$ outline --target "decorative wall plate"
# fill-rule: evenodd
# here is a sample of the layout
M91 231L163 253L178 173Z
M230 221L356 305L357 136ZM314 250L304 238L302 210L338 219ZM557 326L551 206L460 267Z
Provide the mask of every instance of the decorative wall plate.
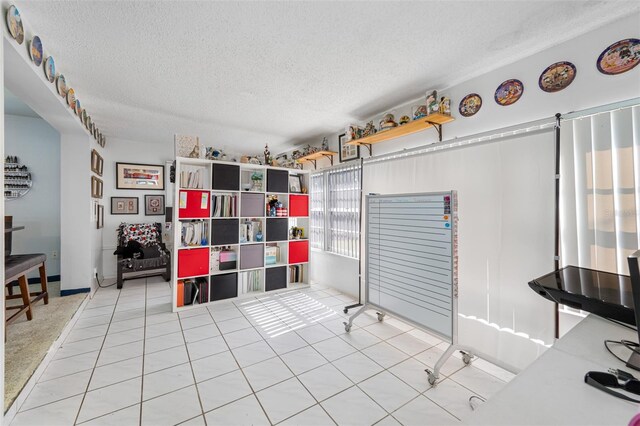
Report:
M81 118L82 109L81 104L81 102L76 98L75 106L74 111L76 114L77 115Z
M36 66L40 66L43 61L43 49L41 39L36 34L30 42L29 51L30 58L34 62Z
M479 95L475 93L471 93L462 99L459 105L459 111L462 116L466 117L470 117L474 115L481 109L482 103L482 99Z
M83 108L81 115L80 114L80 119L84 126L86 127L87 125L88 115L85 108L84 110Z
M561 61L548 66L542 73L539 78L539 87L546 92L556 92L562 90L570 85L573 81L576 75L576 67L571 62Z
M17 8L12 4L7 11L6 20L10 34L18 43L18 44L22 44L24 40L24 30L22 22L21 17Z
M95 124L94 122L93 135L95 140L96 138L96 142L98 138L98 132L99 130Z
M503 82L496 90L494 97L495 100L499 105L506 106L510 105L518 101L522 95L524 90L524 84L519 80L515 79L511 79Z
M640 63L640 40L635 38L630 38L616 42L605 49L598 58L597 63L597 68L601 73L609 75L614 75L623 73L632 69Z
M92 127L92 121L90 116L87 117L87 122L85 126L90 133L91 133Z
M65 75L60 74L57 78L56 88L60 96L65 97L67 93L68 88L66 84L66 80L64 76Z
M46 58L44 67L45 75L50 83L54 83L56 75L55 62L52 56L50 56Z
M75 92L73 88L68 88L66 96L67 103L71 109L72 108L75 112L75 107L76 101Z

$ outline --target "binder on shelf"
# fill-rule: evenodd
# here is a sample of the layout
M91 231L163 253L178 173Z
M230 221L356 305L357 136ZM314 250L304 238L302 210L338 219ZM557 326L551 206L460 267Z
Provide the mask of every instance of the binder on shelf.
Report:
M203 189L204 185L205 178L204 178L206 171L204 167L200 167L196 169L190 169L182 170L180 174L180 188L193 189Z
M212 217L236 217L238 212L237 207L238 203L238 199L237 195L215 195L215 193L212 197Z
M208 237L209 233L208 226L208 222L194 220L189 222L182 222L181 242L183 247L204 246L208 245Z
M290 272L289 281L291 283L303 283L304 281L304 265L290 265L289 268Z
M184 306L184 280L178 280L177 283L177 306L180 307Z

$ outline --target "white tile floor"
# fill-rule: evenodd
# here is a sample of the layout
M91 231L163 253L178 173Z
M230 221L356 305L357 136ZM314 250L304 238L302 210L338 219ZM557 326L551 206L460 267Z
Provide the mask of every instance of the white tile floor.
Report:
M458 357L453 357L443 366L440 383L430 389L424 369L433 366L447 344L392 317L379 324L373 312L360 315L349 334L344 331L342 307L353 301L333 289L316 287L224 303L174 314L170 310L170 286L157 277L126 282L121 292L112 287L98 291L17 414L12 425L224 425L330 425L398 425L456 424L471 412L468 400L473 394L488 398L514 376L480 359L467 368Z

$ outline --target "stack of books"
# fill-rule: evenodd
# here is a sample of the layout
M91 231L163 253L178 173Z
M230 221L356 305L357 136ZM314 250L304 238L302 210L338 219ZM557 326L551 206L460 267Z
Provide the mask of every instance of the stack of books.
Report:
M237 217L237 195L213 195L212 198L212 205L213 217Z
M253 242L258 241L256 236L261 230L261 221L254 219L248 220L240 224L240 243Z
M190 189L202 189L204 184L205 168L198 168L194 170L185 170L181 171L180 176L180 187Z
M240 290L243 295L250 292L261 291L262 289L262 270L253 270L255 271L250 271L240 274Z
M178 280L177 285L177 307L196 304L200 304L209 302L209 288L207 279L203 277L201 277L194 279L190 279Z
M292 265L288 267L290 268L289 281L291 283L300 283L304 282L303 271L303 265Z
M208 222L200 221L193 221L189 222L182 222L181 240L182 246L186 247L193 246L204 246L208 245Z

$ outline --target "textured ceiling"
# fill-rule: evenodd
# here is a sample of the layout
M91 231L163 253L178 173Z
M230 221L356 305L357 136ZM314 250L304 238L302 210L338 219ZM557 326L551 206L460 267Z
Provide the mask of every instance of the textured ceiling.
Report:
M273 153L293 144L334 132L353 120L361 120L419 96L430 88L444 88L564 41L638 10L640 2L574 1L490 1L373 2L212 2L154 1L16 1L27 27L41 36L46 51L56 57L56 64L107 137L172 143L174 133L199 135L204 143L236 152L258 152L268 142Z

